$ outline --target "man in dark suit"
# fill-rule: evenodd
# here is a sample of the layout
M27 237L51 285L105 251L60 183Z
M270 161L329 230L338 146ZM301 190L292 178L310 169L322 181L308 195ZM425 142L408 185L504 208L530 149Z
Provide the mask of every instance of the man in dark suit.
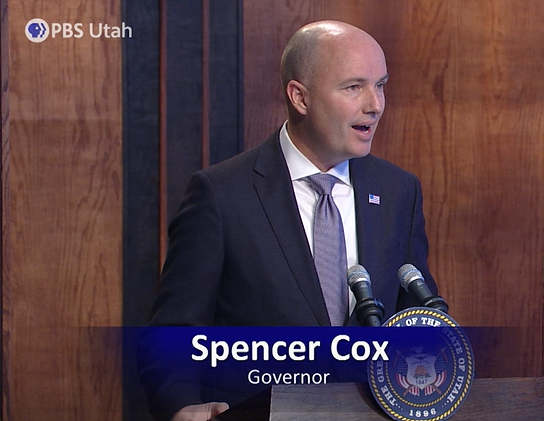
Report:
M412 263L421 270L432 291L436 293L436 286L427 266L428 245L424 225L420 184L416 177L384 160L369 155L374 134L385 106L384 86L388 78L384 54L377 42L362 30L341 22L324 21L310 24L300 29L289 42L282 57L281 72L289 117L288 121L259 147L195 174L191 180L179 211L169 228L170 244L162 275L159 295L152 312L151 325L192 325L331 326L329 306L313 257L315 247L312 226L319 195L308 180L314 174L329 174L336 179L331 195L341 216L346 258L342 272L354 264L363 264L372 277L374 295L384 303L386 318L400 310L417 304L399 285L396 270L405 263ZM226 409L226 404L210 403L185 407L174 415L174 420L205 419ZM346 316L353 311L354 299L345 294ZM166 399L155 390L156 405ZM179 408L191 402L179 396ZM353 314L345 319L345 324L355 324ZM164 393L175 399L177 391Z

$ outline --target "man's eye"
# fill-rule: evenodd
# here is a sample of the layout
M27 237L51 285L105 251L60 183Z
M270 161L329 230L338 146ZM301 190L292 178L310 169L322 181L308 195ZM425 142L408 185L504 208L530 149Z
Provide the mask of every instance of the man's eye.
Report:
M359 85L352 85L347 88L347 89L351 91L354 91L358 89L359 87Z

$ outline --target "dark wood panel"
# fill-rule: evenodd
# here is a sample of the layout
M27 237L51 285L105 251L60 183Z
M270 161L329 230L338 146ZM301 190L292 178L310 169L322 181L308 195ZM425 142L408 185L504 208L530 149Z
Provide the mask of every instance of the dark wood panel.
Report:
M4 266L6 251L6 247L9 242L8 232L6 223L9 219L9 214L5 205L9 197L4 185L9 184L9 104L9 76L8 71L9 67L8 44L9 46L8 15L7 0L0 0L0 127L1 133L0 140L1 148L0 171L0 183L1 189L0 198L1 232L2 236L1 241L0 263L1 267L0 272L0 306L3 301ZM4 340L8 340L4 333L4 328L0 333L0 372L5 373L4 366ZM5 377L3 374L0 386L0 404L2 407L2 414L5 415L4 408L4 385ZM3 311L0 311L0 321L3 326Z
M235 155L243 150L243 65L242 4L241 0L209 0L209 25L208 29L210 38L209 49L209 140L210 144L209 157L209 164L218 163Z
M538 73L544 64L543 25L544 9L538 0L519 2L512 0L469 2L458 1L438 2L432 1L358 0L335 2L304 0L298 1L244 0L245 148L257 145L287 117L277 74L283 47L294 31L307 22L322 19L344 20L369 31L383 45L391 77L386 89L387 108L374 141L373 152L417 174L422 181L431 250L430 265L443 294L449 301L453 317L466 326L520 326L519 351L514 361L506 362L518 370L517 375L542 376L544 212L544 151L539 142L544 131L544 82ZM505 348L502 355L511 355Z
M211 164L217 163L237 154L242 148L243 101L241 96L243 79L242 58L242 13L241 0L193 0L181 2L170 0L164 0L166 37L162 50L166 69L164 73L166 90L163 97L166 113L166 164L166 189L167 223L171 220L176 212L190 177L196 171Z
M160 35L159 9L158 4L151 5L145 0L131 1L124 3L124 21L130 22L136 37L124 40L123 51L123 100L124 106L123 157L124 193L123 202L124 212L123 267L124 285L123 313L125 326L141 326L146 324L155 291L158 283L159 265L159 111L159 75L160 57L158 48Z
M202 0L187 0L182 2L175 0L166 0L164 4L166 21L166 44L164 48L166 71L166 98L163 98L166 106L166 157L167 175L166 185L167 199L167 222L171 220L176 212L190 177L195 171L202 168L202 135L203 131L202 118L202 17Z
M132 39L123 40L123 188L123 326L146 326L157 289L160 266L159 250L160 228L160 144L160 90L160 23L161 19L159 3L142 0L122 0L122 20L129 23L135 35ZM130 328L123 331L123 420L142 421L151 419L148 409L147 400L139 383L137 372L137 347Z
M3 146L3 158L9 169L9 174L3 172L3 296L4 360L9 368L4 373L4 420L40 419L45 420L74 419L99 420L118 420L121 416L121 344L117 337L84 328L94 326L117 326L121 324L122 291L121 274L122 209L121 118L121 44L119 39L67 38L51 37L41 44L33 44L25 38L24 29L29 18L38 16L49 22L71 22L120 24L120 3L114 0L100 3L51 1L9 2L9 95L10 143Z

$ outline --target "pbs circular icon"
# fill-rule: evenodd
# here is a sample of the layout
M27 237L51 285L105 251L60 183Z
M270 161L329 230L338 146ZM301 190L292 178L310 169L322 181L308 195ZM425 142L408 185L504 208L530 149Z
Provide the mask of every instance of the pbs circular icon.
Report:
M44 41L48 38L50 31L48 23L44 20L40 18L34 18L27 23L25 27L25 34L27 38L31 41L36 43L40 43Z
M467 337L458 324L444 312L426 307L415 307L397 313L383 324L388 327L411 327L402 331L395 343L390 342L388 350L389 360L370 361L368 365L368 377L371 390L377 402L390 417L399 421L413 421L417 420L434 421L445 420L452 416L468 395L474 376L474 355Z

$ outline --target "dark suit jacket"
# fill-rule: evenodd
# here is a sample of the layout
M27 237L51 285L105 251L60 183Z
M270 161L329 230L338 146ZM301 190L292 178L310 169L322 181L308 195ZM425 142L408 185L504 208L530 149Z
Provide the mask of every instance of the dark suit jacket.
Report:
M277 131L260 146L222 163L196 173L191 180L184 200L169 230L170 244L163 270L159 294L152 311L151 325L330 326L314 263L298 210L287 166L279 145L279 137ZM416 177L384 160L370 156L350 160L350 168L355 197L359 262L367 269L371 277L374 296L381 300L385 307L386 318L400 310L417 304L399 285L397 271L402 264L411 263L421 270L432 291L436 294L436 285L427 268L428 243L425 231L420 183ZM369 194L380 196L380 205L368 203Z

